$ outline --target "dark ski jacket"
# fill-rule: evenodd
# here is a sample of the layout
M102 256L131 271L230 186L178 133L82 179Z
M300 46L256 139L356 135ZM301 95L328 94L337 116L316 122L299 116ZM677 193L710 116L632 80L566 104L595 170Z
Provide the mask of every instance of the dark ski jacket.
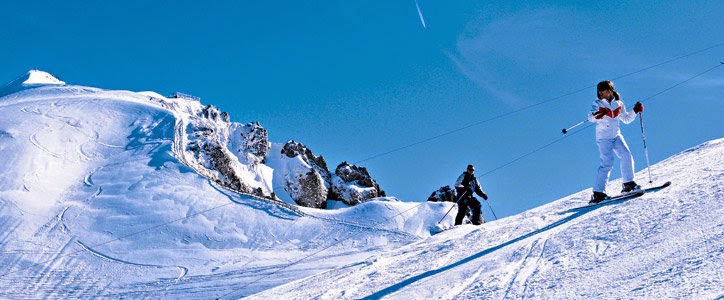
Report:
M475 176L470 174L467 172L463 172L463 174L459 176L455 184L455 187L462 190L467 192L466 196L472 196L473 191L481 197L486 200L488 198L481 188L480 184Z

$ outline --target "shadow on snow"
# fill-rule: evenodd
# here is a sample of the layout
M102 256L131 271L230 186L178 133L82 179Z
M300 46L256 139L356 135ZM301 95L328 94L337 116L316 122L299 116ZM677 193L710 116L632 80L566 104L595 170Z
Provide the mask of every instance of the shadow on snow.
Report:
M505 247L550 230L582 216L598 208L610 205L621 201L617 201L594 206L590 206L568 210L563 213L574 212L569 216L564 218L539 229L496 246L486 249L454 263L435 270L431 270L409 278L403 281L379 291L368 296L362 299L378 299L398 291L407 286L424 279L452 269L487 255Z

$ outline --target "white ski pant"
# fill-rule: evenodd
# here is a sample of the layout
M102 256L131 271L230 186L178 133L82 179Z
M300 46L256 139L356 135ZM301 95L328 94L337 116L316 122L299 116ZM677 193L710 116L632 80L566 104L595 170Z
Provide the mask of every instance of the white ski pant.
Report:
M619 158L620 162L621 175L624 182L634 181L634 161L629 148L623 136L619 134L614 139L598 139L597 142L600 154L600 165L597 170L595 182L592 191L605 193L606 184L609 178L614 162L614 154Z

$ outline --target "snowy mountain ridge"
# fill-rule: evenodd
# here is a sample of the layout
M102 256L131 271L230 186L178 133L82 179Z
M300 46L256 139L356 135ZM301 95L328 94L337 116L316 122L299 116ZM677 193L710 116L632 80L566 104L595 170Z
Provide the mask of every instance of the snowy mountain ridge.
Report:
M154 92L125 93L122 97L119 93L86 87L67 85L50 74L39 70L31 70L10 83L1 91L0 96L16 92L20 95L31 93L23 101L32 99L43 100L44 91L51 91L49 97L57 97L56 92L61 94L90 93L108 94L108 99L138 102L167 110L176 118L174 146L173 150L180 161L220 185L241 193L271 200L280 200L293 204L319 208L324 208L328 200L342 201L348 205L354 205L373 198L384 195L369 174L365 175L373 184L360 187L357 180L340 180L338 176L326 169L326 164L321 156L322 168L309 163L306 157L314 154L298 142L290 141L285 145L279 144L274 154L269 152L271 146L266 129L257 123L242 124L230 121L230 116L212 105L202 105L199 98L180 93L167 97ZM309 153L291 153L286 149L290 146L303 148ZM274 177L269 164L273 165L278 171ZM279 154L286 152L286 156ZM18 97L13 95L8 98Z
M452 204L404 202L378 197L344 209L326 210L295 206L302 214L262 199L291 197L287 189L274 189L298 178L316 182L315 198L335 188L327 183L326 162L300 148L286 149L293 157L282 155L284 145L264 143L264 131L252 123L233 125L223 113L194 99L165 97L153 92L112 91L50 82L30 85L0 97L0 155L4 160L0 186L0 298L252 298L339 299L374 298L715 298L724 296L721 266L724 260L724 139L712 140L652 166L654 183L671 180L672 187L628 201L581 210L570 210L586 204L590 189L513 216L477 226L463 225L435 235L438 222ZM222 188L236 179L226 174L235 174L254 197ZM375 188L364 180L343 184L355 187L360 194ZM451 228L452 216L448 216L440 226ZM622 183L612 180L608 190L615 190ZM341 176L354 169L342 165ZM215 167L229 164L230 170Z

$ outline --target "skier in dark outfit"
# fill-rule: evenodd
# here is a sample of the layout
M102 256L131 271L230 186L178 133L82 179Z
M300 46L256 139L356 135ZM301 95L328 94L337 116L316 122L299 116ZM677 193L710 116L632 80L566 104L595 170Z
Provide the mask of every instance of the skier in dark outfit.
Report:
M466 214L468 207L470 207L472 211L472 224L479 225L484 223L481 213L481 206L479 201L473 196L473 191L485 200L489 197L483 192L478 181L474 175L474 165L468 165L467 170L460 175L455 184L458 200L457 204L458 206L458 212L455 219L455 225L460 225Z

